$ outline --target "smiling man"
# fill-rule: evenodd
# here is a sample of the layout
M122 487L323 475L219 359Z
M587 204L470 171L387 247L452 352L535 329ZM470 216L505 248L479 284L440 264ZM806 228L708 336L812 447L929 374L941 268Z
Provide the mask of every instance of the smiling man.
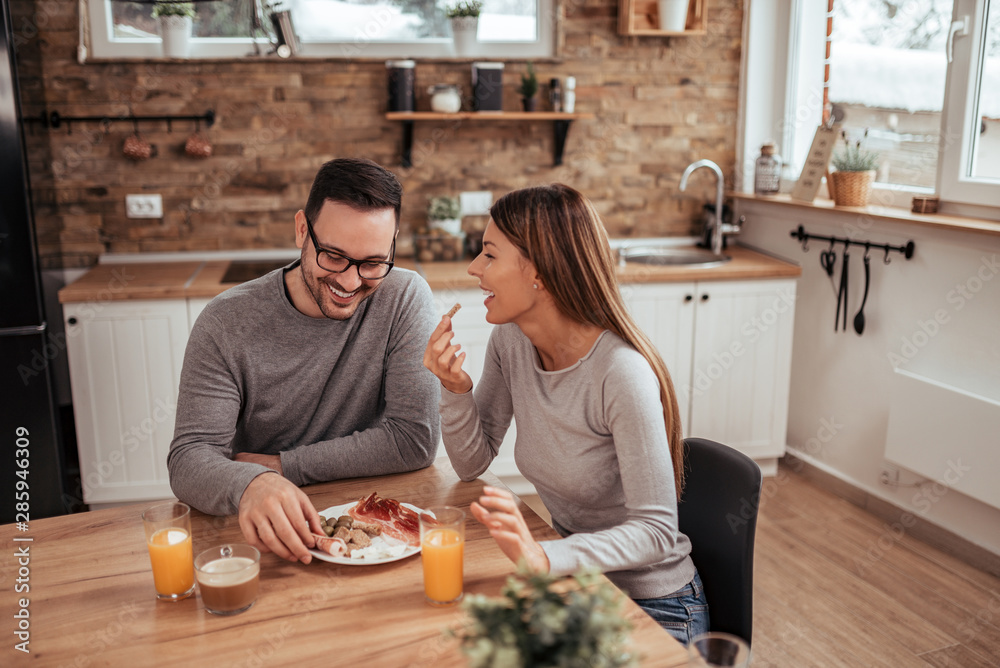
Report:
M173 441L168 458L171 486L177 497L203 512L220 515L238 513L241 528L248 543L291 560L309 561L313 533L321 533L319 515L299 485L345 478L388 474L423 468L433 462L439 437L438 415L439 383L422 365L424 344L437 322L430 289L417 273L393 266L403 188L392 173L368 160L338 159L325 163L314 180L305 209L295 214L295 237L302 256L289 266L224 292L206 307L193 327L184 359Z

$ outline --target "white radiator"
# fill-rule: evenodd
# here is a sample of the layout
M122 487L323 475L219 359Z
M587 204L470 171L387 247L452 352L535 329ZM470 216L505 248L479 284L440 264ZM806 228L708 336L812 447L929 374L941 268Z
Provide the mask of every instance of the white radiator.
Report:
M996 508L1000 508L1000 401L897 368L892 385L888 432L884 458L901 466Z

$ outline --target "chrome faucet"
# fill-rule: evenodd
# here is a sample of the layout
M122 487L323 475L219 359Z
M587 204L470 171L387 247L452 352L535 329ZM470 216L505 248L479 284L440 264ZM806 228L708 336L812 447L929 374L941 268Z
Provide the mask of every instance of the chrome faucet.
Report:
M681 178L679 187L682 192L686 189L687 181L691 173L700 168L708 168L715 173L717 180L714 221L711 225L711 250L716 255L721 255L723 242L723 232L731 234L739 232L739 226L731 225L723 225L722 216L722 209L724 186L724 179L722 171L717 164L710 160L702 159L690 164L684 171Z

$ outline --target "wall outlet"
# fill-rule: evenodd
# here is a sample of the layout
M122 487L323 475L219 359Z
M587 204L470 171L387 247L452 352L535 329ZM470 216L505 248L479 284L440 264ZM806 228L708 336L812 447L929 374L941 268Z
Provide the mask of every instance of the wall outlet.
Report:
M493 202L492 193L489 191L468 191L460 193L461 215L488 215L489 209Z
M129 218L163 218L163 212L162 195L158 194L130 194L126 196L126 216Z
M879 479L881 484L889 486L895 486L899 485L899 481L900 475L899 468L889 464L883 464Z

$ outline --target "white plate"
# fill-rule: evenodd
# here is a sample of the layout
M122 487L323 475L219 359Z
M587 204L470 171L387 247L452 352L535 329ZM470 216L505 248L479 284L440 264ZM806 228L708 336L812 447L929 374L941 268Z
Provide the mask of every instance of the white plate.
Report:
M308 550L312 555L318 559L332 563L355 566L372 565L389 563L404 559L420 552L421 548L417 546L408 546L400 555L373 559L363 558L357 559L333 556L328 553L313 549ZM355 506L358 502L352 502L331 507L318 512L322 516L333 520L342 515L348 515L347 510ZM387 540L380 536L373 536L372 541L374 545L380 542L392 542L397 544L401 541L391 538ZM401 503L401 505L414 511L419 515L423 510L409 503Z

